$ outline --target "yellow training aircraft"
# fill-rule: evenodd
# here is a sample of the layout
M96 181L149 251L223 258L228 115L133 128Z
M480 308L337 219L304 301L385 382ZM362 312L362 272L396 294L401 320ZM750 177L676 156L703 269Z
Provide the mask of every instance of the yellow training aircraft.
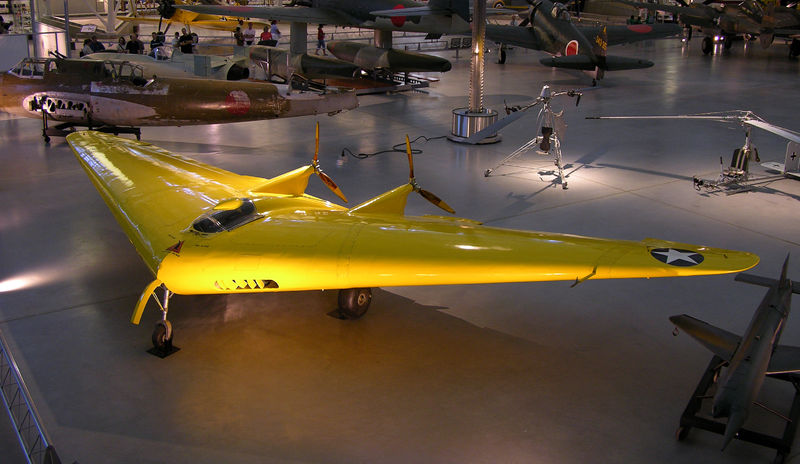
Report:
M262 20L243 20L243 18L211 14L204 14L182 10L178 10L174 8L174 3L181 4L188 4L182 1L176 2L160 2L159 10L166 14L162 17L126 16L117 16L117 20L136 23L163 23L167 24L167 29L173 23L180 23L189 27L194 26L226 31L233 32L238 25L244 33L247 23L252 23L258 35L263 28L271 24Z
M760 261L755 254L651 239L638 242L486 227L467 219L437 216L405 217L404 211L408 194L416 192L443 209L453 212L445 202L416 184L411 166L410 182L349 209L304 193L310 176L315 173L344 201L344 196L334 182L320 170L316 152L311 164L270 179L240 175L176 155L150 144L85 130L66 137L82 166L156 279L144 289L130 321L137 325L150 295L157 301L163 314L152 336L156 350L171 352L172 330L167 318L168 301L173 294L198 294L339 289L340 312L344 317L357 318L365 313L371 301L370 287L537 281L574 280L576 284L588 279L659 277L718 274L744 271ZM164 291L161 300L155 293L159 287Z

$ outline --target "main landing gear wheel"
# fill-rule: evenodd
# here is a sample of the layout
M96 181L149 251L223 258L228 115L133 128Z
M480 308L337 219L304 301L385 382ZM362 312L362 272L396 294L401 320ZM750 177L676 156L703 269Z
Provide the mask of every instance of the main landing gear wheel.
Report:
M726 35L723 40L723 46L725 50L730 50L731 47L733 42L733 37L729 35Z
M676 439L677 441L681 441L685 440L688 436L690 429L691 428L680 426L676 431Z
M507 53L506 46L502 44L499 51L498 64L505 64L507 56Z
M338 301L340 314L347 319L357 319L363 316L367 311L371 302L372 294L370 288L362 288L358 289L343 289L339 291Z
M709 37L704 37L702 41L701 48L702 51L704 55L706 55L710 54L713 50L713 40Z
M789 56L794 58L800 56L800 39L795 38L792 41L789 48Z
M173 333L171 323L167 320L157 321L152 334L152 342L155 349L165 353L171 352L173 348L172 342L173 340Z

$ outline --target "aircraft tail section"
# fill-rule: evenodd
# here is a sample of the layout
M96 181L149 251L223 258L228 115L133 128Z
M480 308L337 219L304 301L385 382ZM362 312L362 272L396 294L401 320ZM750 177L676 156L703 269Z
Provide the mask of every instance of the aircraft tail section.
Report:
M670 317L670 320L676 327L685 332L715 354L727 361L731 359L741 339L738 335L729 332L700 320L684 314Z
M787 288L791 287L791 292L793 293L800 294L800 282L792 282L788 277L788 269L789 255L787 255L782 267L781 275L778 280L748 273L743 273L737 274L734 280L760 286L768 287Z

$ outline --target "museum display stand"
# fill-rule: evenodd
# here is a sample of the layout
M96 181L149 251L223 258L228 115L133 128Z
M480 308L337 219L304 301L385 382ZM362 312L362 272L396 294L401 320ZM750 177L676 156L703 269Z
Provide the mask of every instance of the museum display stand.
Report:
M715 385L725 361L718 356L714 356L709 363L680 419L680 424L676 434L677 441L682 441L687 438L691 428L697 428L718 434L724 435L726 427L725 423L715 420L701 411L704 401L713 398L707 392ZM789 382L794 386L794 396L788 417L784 417L776 412L767 410L787 422L782 437L777 437L743 428L735 435L736 439L774 449L778 452L773 463L780 464L785 462L791 450L798 426L798 421L800 417L800 376L792 374L769 375L769 377Z

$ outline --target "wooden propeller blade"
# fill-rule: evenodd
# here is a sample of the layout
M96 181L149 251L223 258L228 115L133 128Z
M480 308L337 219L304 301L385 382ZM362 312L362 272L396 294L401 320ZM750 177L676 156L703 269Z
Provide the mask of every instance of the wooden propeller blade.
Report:
M436 206L452 214L455 214L455 211L445 202L437 196L431 192L420 188L417 192L427 200Z
M406 150L408 158L409 164L410 173L409 176L410 179L414 179L413 158L408 135L406 135Z
M333 180L332 178L323 172L318 170L317 173L320 178L327 187L335 194L345 202L349 202L345 196L341 190Z

